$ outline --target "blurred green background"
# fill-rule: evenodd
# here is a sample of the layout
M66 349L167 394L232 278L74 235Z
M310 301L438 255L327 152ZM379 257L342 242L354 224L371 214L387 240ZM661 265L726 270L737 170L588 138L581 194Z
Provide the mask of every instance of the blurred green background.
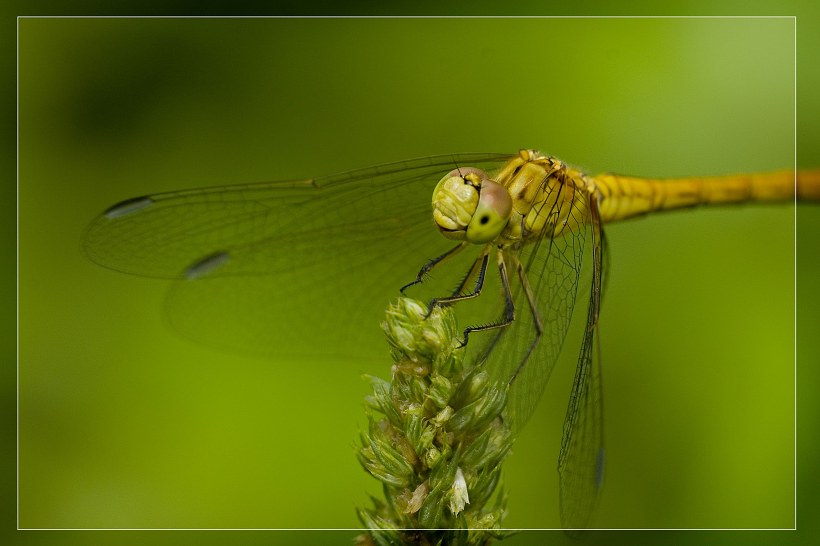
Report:
M363 420L361 371L389 375L386 345L372 347L361 361L270 361L222 353L183 340L163 324L162 302L169 283L111 273L85 260L78 246L84 226L105 207L127 197L181 188L318 175L399 159L462 151L510 151L533 146L593 172L608 170L644 176L706 175L785 168L794 162L794 22L790 19L276 20L26 20L19 25L19 526L32 528L356 528L355 508L380 491L356 462L354 447ZM794 207L780 205L688 211L608 227L611 268L601 324L608 464L605 489L593 525L603 528L791 528L795 523ZM506 469L510 527L558 528L556 460L572 371L571 357L557 370L535 417L518 441ZM800 362L817 362L817 286L801 284ZM800 206L800 237L816 240L820 225L817 208ZM808 393L801 398L800 429L816 430L816 403ZM802 253L798 275L812 280L820 270L813 248ZM801 143L801 167L820 167L816 140ZM315 535L317 541L348 543L354 532ZM801 482L818 476L813 460L801 465ZM817 452L816 438L801 436L801 448ZM800 380L816 378L817 372L803 365ZM523 545L534 538L526 533L508 542ZM801 510L817 510L816 493Z

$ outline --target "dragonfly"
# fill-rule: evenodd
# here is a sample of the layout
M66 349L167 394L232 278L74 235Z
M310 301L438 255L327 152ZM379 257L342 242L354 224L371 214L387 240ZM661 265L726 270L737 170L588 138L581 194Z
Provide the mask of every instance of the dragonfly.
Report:
M579 293L587 308L558 458L560 516L563 528L586 529L603 484L604 452L602 383L595 341L608 263L603 225L647 214L704 205L820 199L820 170L670 179L644 178L607 173L591 176L555 158L530 149L516 153L450 154L391 163L318 178L213 187L154 194L125 200L105 210L86 229L82 246L91 260L105 267L130 274L175 280L167 299L167 315L173 327L190 338L232 349L262 353L336 353L335 347L363 347L373 342L362 325L379 323L386 302L403 292L429 283L445 267L458 272L455 287L430 299L430 305L460 305L467 299L489 302L480 311L493 313L488 322L464 328L463 339L477 365L485 366L494 379L507 383L509 402L504 417L519 431L532 415L563 349ZM287 317L288 328L272 328L269 322ZM583 270L590 276L588 286L581 282Z

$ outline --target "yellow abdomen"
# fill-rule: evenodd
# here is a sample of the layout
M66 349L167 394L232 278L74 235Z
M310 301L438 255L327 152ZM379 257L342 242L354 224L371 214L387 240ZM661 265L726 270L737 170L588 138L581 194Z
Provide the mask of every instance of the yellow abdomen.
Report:
M798 171L785 170L768 173L672 179L649 179L609 174L598 175L590 180L599 196L601 219L607 223L654 212L704 205L715 205L748 202L782 202L795 200L795 187L798 200L820 200L820 171Z

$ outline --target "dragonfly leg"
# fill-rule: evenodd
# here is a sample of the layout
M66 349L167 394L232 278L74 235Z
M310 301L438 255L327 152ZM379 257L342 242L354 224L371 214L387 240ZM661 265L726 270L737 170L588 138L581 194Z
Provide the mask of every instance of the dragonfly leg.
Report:
M419 271L415 279L401 287L400 292L404 295L406 289L410 288L410 287L423 282L425 276L437 265L447 259L457 254L466 247L466 243L460 243L460 244L452 248L439 256L428 261Z
M523 266L516 258L515 260L520 282L525 294L530 311L531 311L536 332L534 337L526 353L508 382L511 386L528 361L533 351L537 345L544 331L543 321L538 310L533 293Z
M486 251L480 255L473 263L468 272L462 279L458 286L451 292L451 297L456 297L462 295L466 286L472 279L476 278L476 288L474 289L474 293L478 292L479 294L483 286L483 281L486 269L487 262Z
M484 331L506 327L514 321L515 317L515 307L513 298L509 284L503 252L499 249L497 252L497 261L505 299L505 305L502 317L497 321L488 325L469 327L464 330L464 338L460 346L462 347L467 345L469 334L473 332ZM487 255L484 255L484 263L486 266Z
M489 256L485 250L476 260L470 270L452 296L432 299L429 305L428 312L428 316L436 306L445 306L460 301L473 298L479 295L483 288ZM475 275L476 269L478 272L475 287L473 291L467 294L462 294L461 289L465 286L469 279Z

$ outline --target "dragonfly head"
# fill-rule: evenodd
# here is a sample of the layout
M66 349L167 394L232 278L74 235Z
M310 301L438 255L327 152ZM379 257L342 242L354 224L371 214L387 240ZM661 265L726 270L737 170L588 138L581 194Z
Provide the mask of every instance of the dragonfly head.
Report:
M432 204L434 220L440 232L447 238L466 241L477 244L487 243L497 238L506 226L512 213L512 199L504 186L490 180L486 173L476 168L467 167L455 169L442 178L434 190Z

